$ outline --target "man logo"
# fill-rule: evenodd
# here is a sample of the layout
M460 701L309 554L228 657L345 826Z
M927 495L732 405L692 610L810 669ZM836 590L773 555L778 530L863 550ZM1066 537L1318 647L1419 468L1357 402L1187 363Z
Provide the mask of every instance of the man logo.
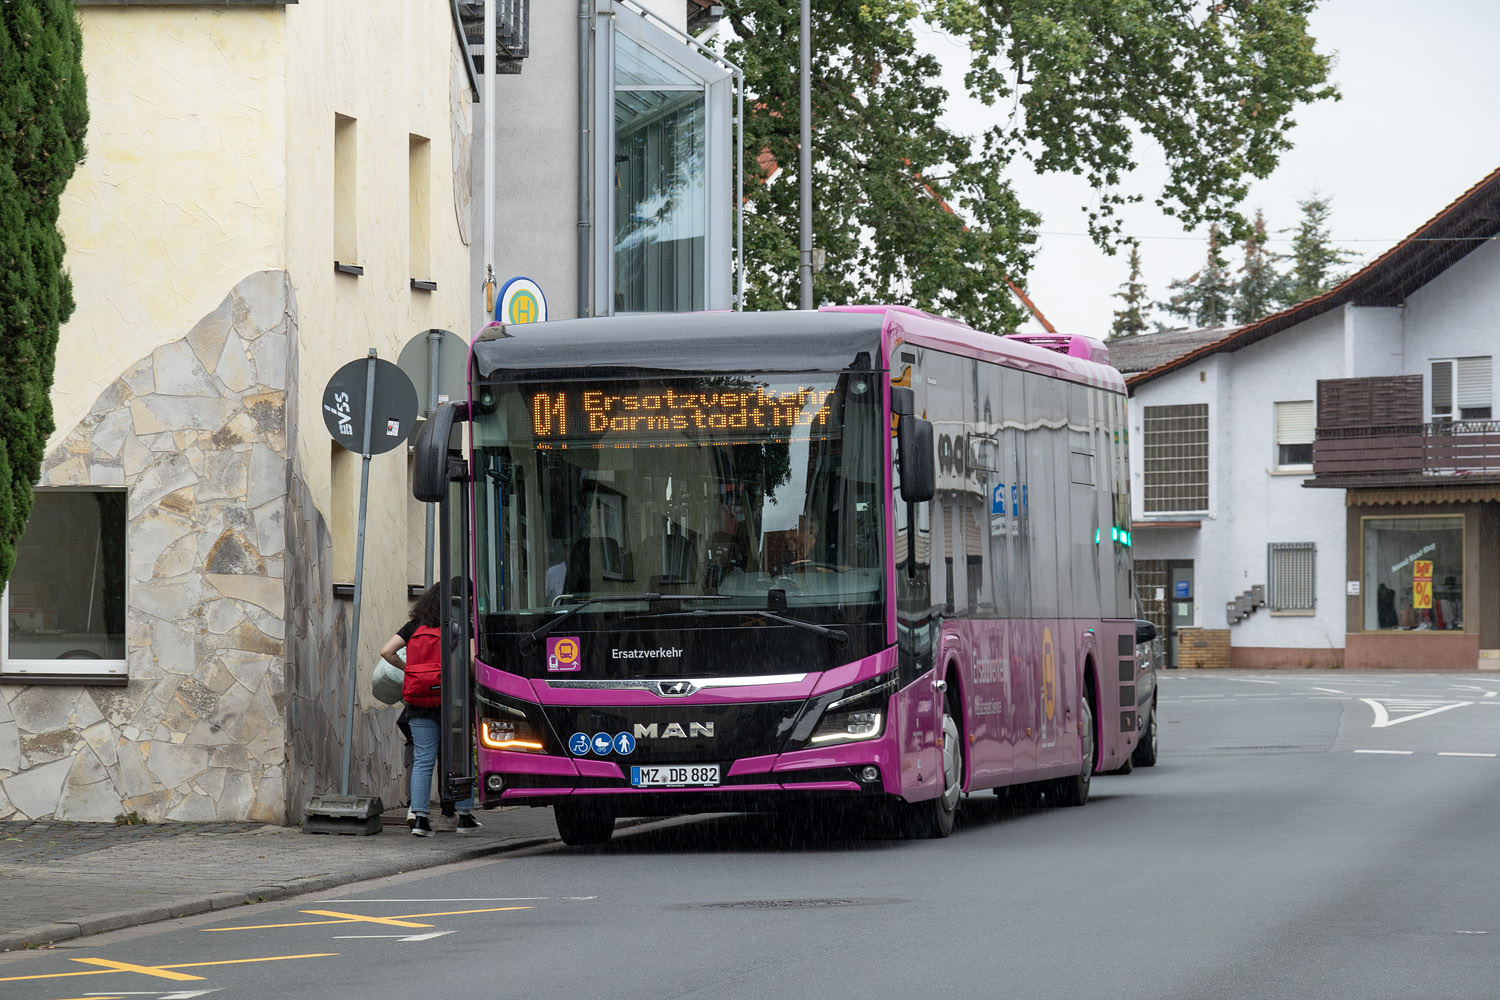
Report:
M714 722L688 722L686 732L682 724L673 722L661 729L657 723L645 724L634 724L634 734L637 739L699 738L714 738Z
M657 687L658 691L662 696L671 697L681 697L693 694L697 689L697 685L690 681L681 680L677 681L666 681L658 682Z

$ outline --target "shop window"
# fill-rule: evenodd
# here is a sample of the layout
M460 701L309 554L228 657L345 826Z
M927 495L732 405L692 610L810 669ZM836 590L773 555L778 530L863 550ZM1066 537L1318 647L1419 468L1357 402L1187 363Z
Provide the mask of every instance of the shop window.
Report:
M1310 400L1274 403L1277 452L1277 467L1281 469L1311 467L1313 460L1313 445L1315 429L1314 403Z
M1363 574L1361 588L1365 630L1460 630L1464 628L1463 558L1464 524L1462 515L1365 518L1362 522Z
M0 676L13 681L79 676L101 677L125 675L126 562L125 558L126 494L122 491L38 490L28 523L17 547L15 564L0 605L6 627L0 634Z
M1209 474L1208 433L1208 404L1169 405L1144 407L1144 460L1143 465L1145 512L1149 514L1207 511Z
M1315 543L1272 543L1268 545L1268 583L1267 604L1270 612L1312 612L1315 607Z
M601 16L596 41L598 162L595 168L597 199L596 314L727 309L733 304L731 281L732 222L735 210L730 184L735 161L731 146L735 72L728 64L692 44L691 40L643 17Z

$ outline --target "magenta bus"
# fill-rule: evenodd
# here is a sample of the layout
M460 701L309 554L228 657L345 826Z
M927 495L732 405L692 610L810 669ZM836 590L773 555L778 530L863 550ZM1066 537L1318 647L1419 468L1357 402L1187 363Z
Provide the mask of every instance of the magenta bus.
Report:
M996 337L904 307L845 307L812 312L637 315L485 328L472 344L470 400L442 407L415 442L415 496L443 505L442 578L454 588L446 654L443 771L454 790L474 789L482 804L549 805L568 844L605 842L617 817L841 805L898 815L911 835L947 836L965 795L1026 785L1068 806L1086 802L1092 773L1126 767L1138 738L1124 384L1100 343L1080 337Z

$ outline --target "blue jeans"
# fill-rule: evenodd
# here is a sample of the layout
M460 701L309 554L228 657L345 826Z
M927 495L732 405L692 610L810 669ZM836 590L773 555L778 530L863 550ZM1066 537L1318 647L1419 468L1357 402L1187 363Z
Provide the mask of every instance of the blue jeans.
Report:
M438 719L413 716L408 719L413 743L413 764L411 773L410 808L415 815L427 816L430 808L433 775L437 764L441 726ZM470 813L475 805L471 796L457 803L456 808L459 813Z

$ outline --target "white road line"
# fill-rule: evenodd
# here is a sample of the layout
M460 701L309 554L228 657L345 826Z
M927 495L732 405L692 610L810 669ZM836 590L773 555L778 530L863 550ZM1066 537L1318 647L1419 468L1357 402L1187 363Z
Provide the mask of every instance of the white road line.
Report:
M1430 716L1452 709L1472 705L1473 701L1436 703L1431 700L1407 698L1403 699L1386 699L1387 704L1369 697L1360 699L1371 707L1375 716L1372 728L1382 728ZM1414 713L1394 718L1390 717L1390 711Z
M1495 753L1457 752L1438 752L1437 756L1444 757L1466 757L1489 758L1495 758L1500 755Z
M350 935L334 936L335 940L344 939L394 939L405 942L418 942L430 940L453 933L455 931L437 931L428 933L411 935L391 934L357 935Z
M1345 692L1339 690L1320 687L1313 687L1312 690L1319 691L1331 694L1344 694Z
M1414 755L1414 751L1389 750L1373 749L1358 749L1352 752L1359 754L1384 755Z

